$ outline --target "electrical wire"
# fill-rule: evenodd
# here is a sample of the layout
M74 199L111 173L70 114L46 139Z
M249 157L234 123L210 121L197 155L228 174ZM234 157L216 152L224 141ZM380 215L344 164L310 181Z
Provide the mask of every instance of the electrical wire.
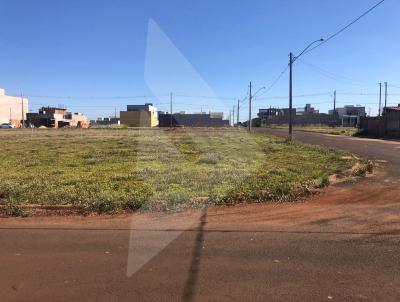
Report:
M132 96L60 96L42 95L24 94L24 97L35 98L45 98L64 99L113 99L127 99L146 98L154 98L155 96L144 95ZM158 97L166 96L170 96L168 95L161 95Z
M309 49L308 51L304 52L304 54L306 54L323 45L340 34L346 30L361 19L367 15L383 3L386 0L381 0L361 15L339 30L324 40L324 41Z
M297 59L299 61L313 70L318 73L326 77L336 81L345 83L351 85L363 87L368 87L377 85L379 83L368 83L367 85L367 82L359 81L333 73L324 69L307 62L301 59ZM365 83L363 84L355 84L355 82L361 83Z
M267 87L265 91L263 91L260 95L253 99L256 100L261 100L260 96L261 96L267 93L279 82L282 77L286 72L288 70L289 66L287 65L274 81Z

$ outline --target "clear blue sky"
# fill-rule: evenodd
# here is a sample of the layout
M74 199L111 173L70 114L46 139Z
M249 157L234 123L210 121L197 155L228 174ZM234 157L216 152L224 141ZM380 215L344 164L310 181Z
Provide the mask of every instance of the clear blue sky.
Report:
M152 90L145 84L144 73L147 35L149 19L152 18L203 78L216 95L233 99L223 99L224 105L231 108L238 97L244 97L250 79L256 88L270 84L287 64L288 52L298 53L310 42L322 36L328 36L372 6L378 0L338 0L332 1L310 0L281 0L239 1L229 0L171 1L73 0L68 1L40 0L0 0L0 86L10 94L61 96L96 96L100 98L84 99L46 98L30 97L31 109L35 110L41 104L65 104L69 109L86 113L93 117L114 113L113 105L121 109L128 103L159 102L159 109L168 110L168 106L155 98L121 99L105 99L100 97L152 95ZM328 93L335 89L355 94L338 94L338 105L349 104L366 104L374 114L377 110L378 95L361 96L357 93L377 94L379 90L374 83L388 81L389 85L400 86L400 28L398 18L400 10L400 0L387 0L384 4L338 37L304 57L304 62L351 80L325 74L301 62L297 62L294 71L294 95ZM287 99L279 98L287 95L287 73L273 89L254 102L254 112L260 107L287 106ZM200 103L204 110L227 111L209 99L181 97L176 96L176 110L200 111ZM295 98L295 106L299 107L308 102L326 112L330 107L331 95L321 95L307 98ZM394 104L400 102L400 88L389 87L389 103ZM183 87L176 93L192 95L193 91ZM244 108L241 114L244 119L246 113Z

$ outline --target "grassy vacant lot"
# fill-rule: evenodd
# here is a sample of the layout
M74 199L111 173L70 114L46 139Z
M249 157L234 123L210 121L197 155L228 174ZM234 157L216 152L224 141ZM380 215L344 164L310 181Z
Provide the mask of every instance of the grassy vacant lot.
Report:
M248 135L244 130L234 129L139 129L37 130L0 131L0 203L14 209L22 204L59 205L75 205L86 211L109 212L143 209L177 209L188 206L201 206L205 204L222 204L249 201L274 201L291 200L311 187L328 185L327 175L340 173L352 167L357 159L343 156L342 152L287 142L279 138L256 134Z
M295 127L294 125L294 130L298 130L312 132L322 133L336 135L355 136L359 133L359 129L351 127L331 127L323 125L316 125L304 126L296 125ZM288 126L274 126L274 128L288 128Z

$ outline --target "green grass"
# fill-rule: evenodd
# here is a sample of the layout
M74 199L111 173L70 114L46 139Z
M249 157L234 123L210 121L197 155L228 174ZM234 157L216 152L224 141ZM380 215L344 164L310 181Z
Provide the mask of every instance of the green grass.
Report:
M234 129L111 129L66 130L34 130L0 131L0 203L5 204L15 211L18 206L24 204L57 205L75 205L89 212L117 212L141 209L174 210L186 207L200 207L206 204L228 204L251 201L259 202L291 200L311 187L326 186L328 175L350 169L357 162L353 157L344 157L339 151L314 147L296 143L289 143L282 139L258 134L248 135L244 130Z
M331 127L323 125L314 125L304 126L296 125L295 127L294 125L294 130L298 130L312 132L313 132L336 135L355 136L357 135L359 129L352 127ZM276 128L286 128L289 126L273 126Z

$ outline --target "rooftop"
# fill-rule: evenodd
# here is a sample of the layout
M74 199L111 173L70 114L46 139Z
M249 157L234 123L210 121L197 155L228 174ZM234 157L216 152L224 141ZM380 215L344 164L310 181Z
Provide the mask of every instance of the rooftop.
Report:
M400 111L400 104L397 106L391 106L385 108L389 110Z

